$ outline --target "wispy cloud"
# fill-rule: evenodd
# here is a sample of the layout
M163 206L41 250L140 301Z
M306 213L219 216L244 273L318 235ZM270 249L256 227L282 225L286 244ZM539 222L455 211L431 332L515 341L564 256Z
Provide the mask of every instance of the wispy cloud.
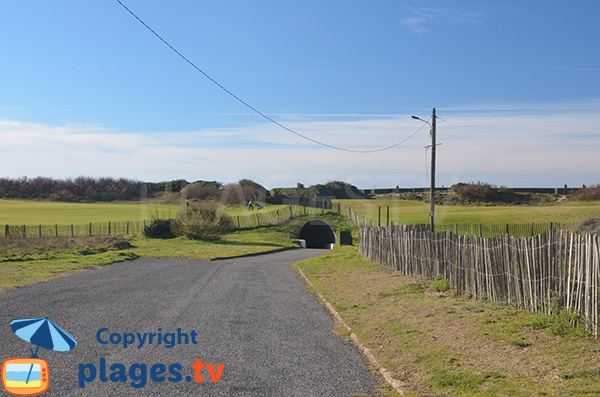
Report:
M113 131L94 125L67 125L60 127L0 120L0 167L3 171L2 177L36 176L73 177L80 175L125 177L149 181L183 178L190 180L205 179L232 182L242 178L253 178L268 187L293 186L298 182L309 184L326 182L333 179L346 180L363 188L401 186L426 186L428 157L424 148L430 141L427 126L411 140L391 150L372 154L344 153L313 144L272 125L264 124L247 125L239 128L153 133L132 133ZM461 181L480 180L506 186L560 186L598 183L596 170L600 168L600 140L597 127L600 123L600 100L591 100L578 103L519 105L485 105L438 108L438 114L445 120L438 124L438 181L446 186ZM289 127L315 139L343 147L359 149L382 147L401 141L422 125L407 115L365 117L328 117L298 114L285 116L282 121Z
M412 34L419 35L426 33L430 30L430 25L434 23L455 24L478 24L483 22L487 18L484 13L471 10L462 10L446 8L413 7L407 6L408 15L400 19L400 22L410 30Z

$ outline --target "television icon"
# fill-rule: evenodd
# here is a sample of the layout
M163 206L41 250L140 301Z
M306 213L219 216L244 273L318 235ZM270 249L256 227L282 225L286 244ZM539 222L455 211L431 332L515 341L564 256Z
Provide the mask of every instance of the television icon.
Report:
M4 389L7 393L19 396L30 396L40 394L46 391L49 385L49 373L48 364L45 360L37 358L12 358L3 361L1 369L1 378Z

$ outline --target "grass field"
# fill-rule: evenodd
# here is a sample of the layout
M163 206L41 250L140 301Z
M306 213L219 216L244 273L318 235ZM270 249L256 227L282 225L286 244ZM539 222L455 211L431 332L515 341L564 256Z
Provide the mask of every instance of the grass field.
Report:
M588 217L600 217L600 202L564 202L558 204L534 206L468 206L464 205L448 206L436 205L436 224L464 223L503 224L529 223L533 222L540 223L559 222L564 225L578 222ZM335 200L346 207L350 207L360 215L372 220L376 223L378 219L378 209L381 205L381 214L382 224L386 223L387 205L390 211L390 220L397 224L429 223L429 203L413 200L395 200L382 198L369 200Z
M181 205L130 203L68 203L44 201L14 200L0 200L0 225L19 225L88 224L86 223L150 220L154 218L175 218L179 216ZM289 206L265 204L262 210L249 211L246 206L222 207L229 216L245 216L279 209L286 210Z
M155 217L174 217L179 214L180 206L132 203L68 203L44 201L12 200L0 200L0 224L20 225L57 224L84 224L92 222L105 222L134 221L148 219Z

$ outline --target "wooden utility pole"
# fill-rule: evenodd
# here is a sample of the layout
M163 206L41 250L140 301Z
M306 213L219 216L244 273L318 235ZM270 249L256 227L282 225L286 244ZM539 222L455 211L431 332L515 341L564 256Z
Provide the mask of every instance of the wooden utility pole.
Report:
M436 110L437 109L433 108L432 113L431 134L432 140L431 171L431 176L430 199L430 224L431 232L434 233L435 231L435 173L436 151Z

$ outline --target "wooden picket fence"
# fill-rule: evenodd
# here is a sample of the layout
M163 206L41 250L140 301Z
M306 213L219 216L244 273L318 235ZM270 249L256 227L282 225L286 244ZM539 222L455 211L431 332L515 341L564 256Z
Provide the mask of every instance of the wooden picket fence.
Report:
M300 205L289 205L289 206L270 211L257 210L251 211L246 215L234 216L234 223L237 229L249 229L266 226L277 225L288 221L301 215L314 214L321 214L330 210L323 207L315 207Z
M451 231L432 233L416 224L383 228L362 228L359 233L359 250L361 254L371 260L400 271L405 274L429 279L444 278L448 279L452 288L458 292L475 298L503 302L534 312L550 312L560 307L577 312L584 318L590 331L597 337L599 329L598 285L600 274L600 236L590 234L580 235L560 230L554 230L531 237L514 237L506 234L489 238L456 234Z

